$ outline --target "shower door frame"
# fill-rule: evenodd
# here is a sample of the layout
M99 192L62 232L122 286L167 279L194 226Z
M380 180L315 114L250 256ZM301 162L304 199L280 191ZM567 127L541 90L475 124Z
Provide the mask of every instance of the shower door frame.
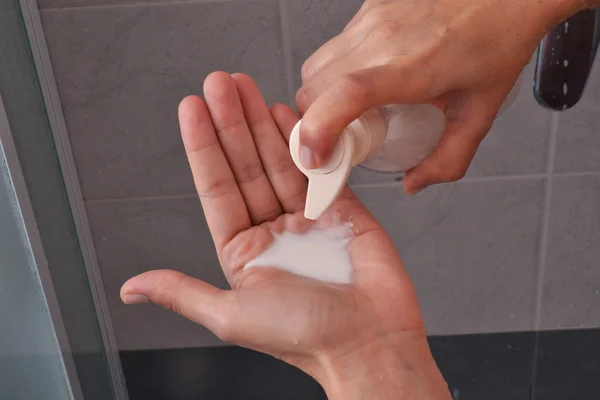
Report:
M44 34L40 14L36 0L19 0L20 7L29 45L42 95L51 132L77 237L99 326L115 400L128 400L128 395L106 297L81 189L56 83ZM67 356L64 363L68 365L69 378L75 385L74 400L84 399L74 366L72 356L56 298L54 296L52 305L58 327L63 329L56 334L61 336L61 348ZM2 139L8 143L9 149L7 157L11 157L12 162L10 173L23 177L21 166L16 158L17 152L9 129ZM29 203L28 219L35 227L35 220L23 178L18 187L26 208ZM55 293L46 263L44 273L44 290L48 287L49 293ZM4 124L8 126L3 103L0 100L0 116L4 118ZM43 251L42 243L38 233L37 249Z
M58 301L52 281L47 260L44 251L41 238L37 226L25 181L13 139L12 133L1 94L0 95L0 151L3 155L7 166L12 186L22 221L25 234L35 265L52 325L66 375L72 400L84 400L71 349L68 339Z

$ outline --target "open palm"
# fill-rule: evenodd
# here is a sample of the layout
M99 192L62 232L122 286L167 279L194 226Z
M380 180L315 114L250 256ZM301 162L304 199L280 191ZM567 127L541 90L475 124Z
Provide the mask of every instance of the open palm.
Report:
M347 285L325 283L266 266L244 269L244 265L265 250L273 240L272 232L303 230L310 222L302 217L307 185L306 179L294 165L289 154L287 139L298 117L288 106L278 105L269 110L254 82L247 75L218 72L208 76L204 86L205 102L200 97L190 96L180 104L179 115L182 135L197 190L224 274L231 286L231 290L221 290L194 278L169 270L151 271L133 278L123 286L121 295L126 304L149 300L205 326L224 340L270 354L319 377L319 359L325 354L334 357L348 357L370 343L424 342L425 331L413 287L393 245L383 229L348 188L328 213L337 213L343 221L352 220L353 238L347 246L353 266L352 283Z

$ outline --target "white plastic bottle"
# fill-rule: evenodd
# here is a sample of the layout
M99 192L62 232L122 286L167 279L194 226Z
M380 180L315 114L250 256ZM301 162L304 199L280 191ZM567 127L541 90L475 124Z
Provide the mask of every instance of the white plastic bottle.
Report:
M305 217L309 219L318 219L335 200L347 182L352 168L359 165L375 171L401 173L413 168L435 150L446 128L446 119L444 113L436 107L426 104L416 104L414 105L391 105L369 110L353 122L342 132L329 160L320 168L308 170L302 166L299 157L299 131L302 120L293 129L289 143L291 155L296 165L307 177L309 181L305 212ZM499 112L498 115L505 111L515 100L521 86L521 75Z
M434 151L442 137L446 127L446 118L442 111L433 106L426 104L418 104L414 105L390 105L376 109L378 113L370 110L359 118L360 124L366 127L361 129L368 130L370 135L374 135L380 140L381 134L385 135L383 141L372 152L360 165L371 170L382 172L402 173L416 166L425 158ZM514 103L521 87L522 74L500 108L497 117L499 116ZM385 133L380 131L385 128Z

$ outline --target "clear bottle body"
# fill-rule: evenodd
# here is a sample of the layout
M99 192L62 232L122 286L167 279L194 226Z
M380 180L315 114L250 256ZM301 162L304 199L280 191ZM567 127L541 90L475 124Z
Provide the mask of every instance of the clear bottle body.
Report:
M404 172L412 168L435 150L442 136L446 125L446 118L442 111L433 106L425 104L417 104L415 105L389 105L378 109L383 117L386 128L385 138L382 144L372 156L363 161L360 165L365 168L381 172Z
M416 104L412 105L390 105L378 108L379 113L376 117L373 112L361 116L362 123L367 126L380 125L382 117L385 124L385 138L380 146L376 149L372 149L369 155L360 165L365 168L380 172L400 173L405 172L416 166L434 151L441 139L446 127L446 119L444 113L437 108L428 104ZM521 74L499 111L497 117L509 108L514 102L521 88L522 75Z

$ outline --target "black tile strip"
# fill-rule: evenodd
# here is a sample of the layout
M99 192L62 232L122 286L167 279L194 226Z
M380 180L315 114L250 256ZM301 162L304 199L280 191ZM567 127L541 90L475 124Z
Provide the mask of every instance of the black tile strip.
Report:
M433 355L439 367L447 382L455 400L529 400L534 352L535 332L525 332L523 333L508 333L450 336L431 337L429 340Z
M538 353L535 366L536 376L532 376L533 372L536 332L446 336L431 337L429 341L436 361L448 383L455 400L600 400L600 329L537 333ZM269 356L239 347L175 349L121 352L121 356L131 400L326 400L325 395L317 382L299 370Z
M301 371L267 355L237 347L220 347L216 348L201 348L135 351L122 352L121 357L128 389L130 400L291 400L325 400L326 396L318 383Z
M546 332L540 332L538 336L538 349L536 371L533 388L533 400L600 400L600 329L591 329L589 330L573 330Z

